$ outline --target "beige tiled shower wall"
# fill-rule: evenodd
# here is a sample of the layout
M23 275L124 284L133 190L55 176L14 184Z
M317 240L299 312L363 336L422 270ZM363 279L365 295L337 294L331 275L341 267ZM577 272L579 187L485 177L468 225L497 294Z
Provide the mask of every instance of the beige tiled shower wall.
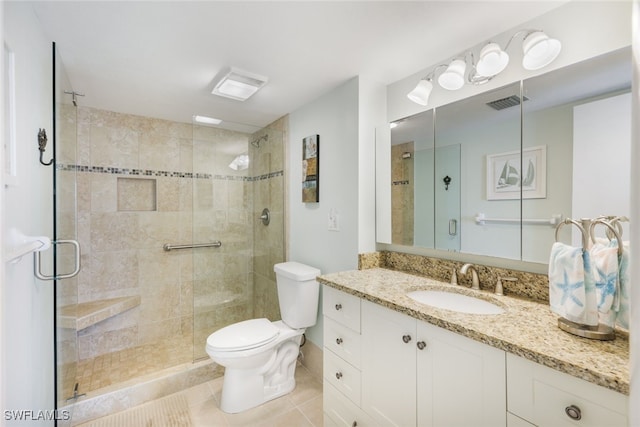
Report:
M413 167L414 141L404 143L391 146L392 186L392 241L394 244L413 245L414 225L414 169ZM409 153L411 157L403 158L403 153Z
M193 284L192 288L194 305L194 354L196 358L206 358L205 345L207 336L226 325L252 317L253 285L250 274L252 251L252 235L250 231L252 226L249 169L233 171L229 166L236 156L247 153L250 135L210 127L194 126L193 173L212 175L212 179L194 179L193 229L195 243L217 241L223 243L220 248L195 249L193 253Z
M284 231L285 217L284 181L285 157L285 143L287 139L288 117L285 116L253 135L250 140L255 141L267 134L269 139L261 141L259 147L250 144L249 150L252 161L250 168L252 178L253 204L252 218L254 245L254 254L252 270L254 286L254 317L264 317L273 321L280 319L280 315L275 274L273 268L274 264L285 261ZM270 222L267 227L259 219L264 208L270 209Z
M82 259L83 267L78 279L78 303L131 295L141 295L140 306L79 332L79 356L83 359L113 351L168 338L195 334L195 355L204 357L205 337L218 328L253 316L254 290L252 272L253 236L250 231L257 219L251 200L252 185L262 181L253 181L251 169L235 171L227 167L236 155L247 152L252 135L219 129L80 107L78 111L78 235L83 251ZM163 244L196 243L208 242L220 239L223 247L164 252ZM139 197L141 203L128 204L118 200L119 178L121 192L126 191L129 197ZM283 186L281 177L279 184L267 179L268 185ZM282 208L276 208L273 214L282 217ZM155 188L155 200L145 200L153 195L150 188ZM272 157L282 162L282 153ZM131 174L132 169L141 171L142 175ZM135 179L145 180L136 185Z

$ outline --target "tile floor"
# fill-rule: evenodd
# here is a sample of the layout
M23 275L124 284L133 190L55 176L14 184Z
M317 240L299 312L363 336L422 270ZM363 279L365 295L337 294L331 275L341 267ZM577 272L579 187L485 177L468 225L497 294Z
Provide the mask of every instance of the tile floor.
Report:
M193 357L191 337L180 337L139 346L109 353L92 358L79 361L73 377L65 378L65 390L73 390L74 383L78 381L80 393L87 393L141 376L192 361Z
M179 392L184 395L188 403L193 427L229 427L233 426L286 427L311 427L323 425L323 406L322 383L313 377L305 367L298 364L296 371L296 388L289 394L242 413L238 414L226 414L219 409L219 402L222 386L222 377ZM137 426L118 426L122 427L139 427ZM169 425L161 427L172 427Z

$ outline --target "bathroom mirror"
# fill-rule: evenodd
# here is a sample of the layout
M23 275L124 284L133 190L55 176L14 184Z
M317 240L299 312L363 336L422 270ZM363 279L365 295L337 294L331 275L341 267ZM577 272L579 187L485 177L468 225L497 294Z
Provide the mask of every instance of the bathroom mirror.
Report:
M479 212L490 218L520 218L520 192L516 185L508 185L514 177L509 168L519 164L520 136L520 119L519 106L520 84L513 84L508 86L437 108L435 129L436 161L436 197L437 217L435 233L438 237L436 248L506 258L520 259L520 239L519 224L502 224L497 227L476 224L475 218ZM486 159L491 155L497 160L493 166L512 174L504 180L504 184L495 183L491 189L494 194L490 194L487 177L488 167ZM449 191L441 184L444 176L452 177ZM457 233L449 233L450 221L458 221ZM516 101L507 101L515 96Z
M547 263L550 247L555 239L554 221L562 217L593 217L599 215L629 215L629 189L628 162L630 147L630 117L631 55L629 47L394 122L395 127L391 129L392 159L392 244L481 255L540 263ZM616 172L615 180L598 180L593 171L602 170L603 155L611 158ZM561 233L562 240L571 239L569 228Z
M391 129L391 177L392 243L402 245L434 248L434 200L434 144L433 109L396 122Z
M535 153L537 147L544 147L546 152L546 167L540 172L546 172L546 191L543 197L522 199L522 220L551 219L560 215L576 219L597 217L601 215L630 216L630 210L631 89L631 50L626 48L523 81L523 93L527 99L523 104L523 153ZM536 224L532 221L522 221L522 260L547 263L550 248L555 240L555 227ZM580 247L582 240L576 227L562 227L559 239ZM623 223L623 236L628 234L628 223Z

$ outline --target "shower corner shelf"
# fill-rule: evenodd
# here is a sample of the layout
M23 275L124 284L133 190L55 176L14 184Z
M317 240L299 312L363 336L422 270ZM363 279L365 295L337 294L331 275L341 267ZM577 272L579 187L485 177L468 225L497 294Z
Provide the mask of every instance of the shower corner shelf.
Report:
M58 326L63 328L72 329L79 331L94 325L102 321L115 316L141 304L141 296L130 296L128 297L122 297L92 301L64 306L59 309Z

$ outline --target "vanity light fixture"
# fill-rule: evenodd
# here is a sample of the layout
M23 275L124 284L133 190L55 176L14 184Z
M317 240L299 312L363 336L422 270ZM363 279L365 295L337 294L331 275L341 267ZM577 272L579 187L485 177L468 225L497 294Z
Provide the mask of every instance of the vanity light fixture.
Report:
M454 59L448 66L446 70L442 72L438 78L439 85L445 89L450 90L457 90L463 87L465 83L465 78L466 64L464 60L460 59Z
M267 83L268 78L260 75L248 72L235 68L231 68L231 71L226 74L215 86L212 92L212 94L241 101L244 101L253 95Z
M485 45L480 52L479 59L475 69L480 76L488 77L496 75L505 69L509 61L509 55L503 50L502 50L498 44L494 42L490 42Z
M477 64L472 51L468 51L457 57L448 64L441 64L437 66L428 74L419 81L417 85L407 96L410 100L420 105L426 106L433 88L433 81L436 71L445 67L436 80L442 88L449 90L458 90L466 84L477 85L484 84L503 71L509 63L509 56L506 51L517 36L523 35L523 55L522 66L527 70L537 70L546 66L556 59L561 49L561 42L549 37L542 30L518 30L509 40L503 50L497 42L489 42L480 50Z
M407 96L410 100L418 104L425 106L428 104L428 100L433 88L432 78L427 77L420 80L418 84Z

